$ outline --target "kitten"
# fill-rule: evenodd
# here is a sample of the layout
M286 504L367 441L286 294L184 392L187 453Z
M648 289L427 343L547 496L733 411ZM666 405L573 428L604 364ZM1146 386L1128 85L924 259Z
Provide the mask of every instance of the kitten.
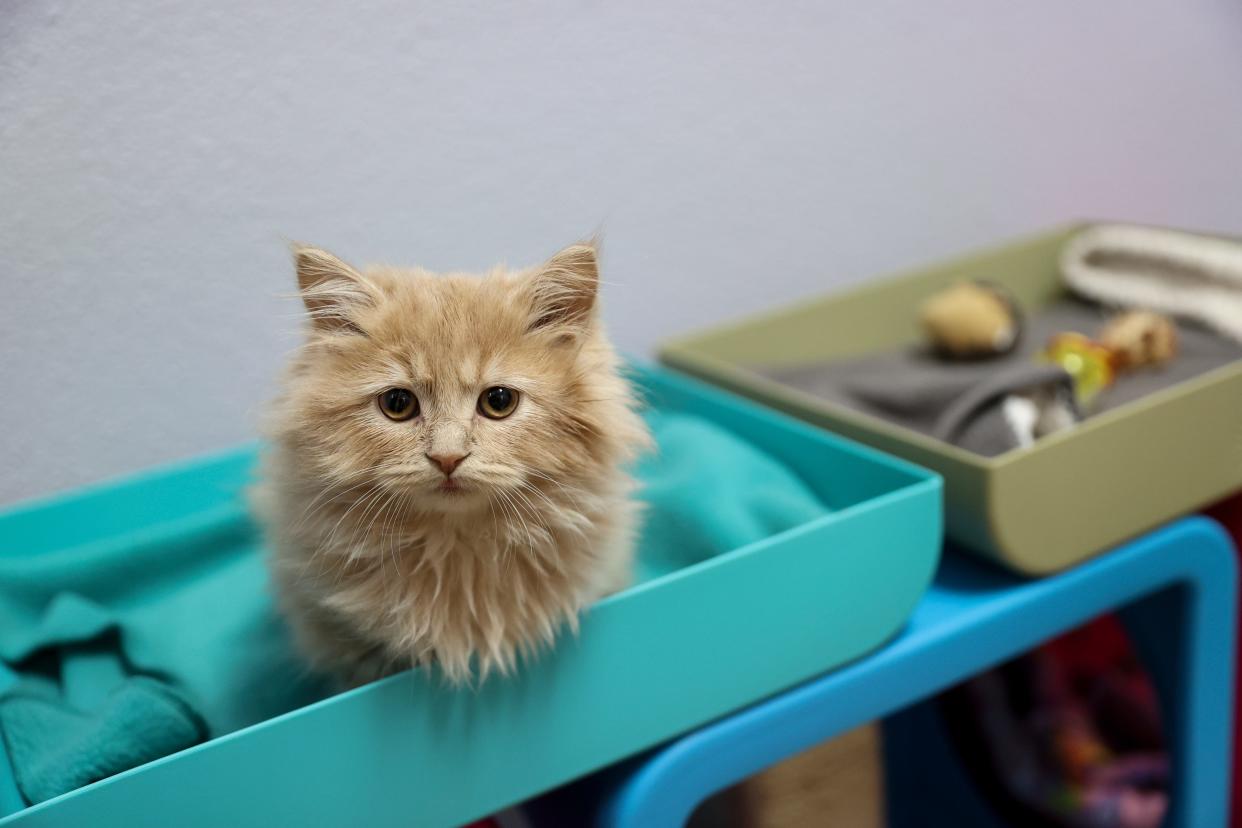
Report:
M518 657L551 643L562 623L574 627L582 607L628 583L637 516L633 482L623 466L651 441L597 314L597 255L592 245L565 248L541 266L515 272L498 267L481 276L374 267L359 271L323 250L303 246L295 251L297 278L309 316L308 336L292 361L270 417L264 472L257 494L271 545L274 582L299 646L313 666L356 684L433 659L451 682L464 682L476 664L480 679L492 671L510 672Z

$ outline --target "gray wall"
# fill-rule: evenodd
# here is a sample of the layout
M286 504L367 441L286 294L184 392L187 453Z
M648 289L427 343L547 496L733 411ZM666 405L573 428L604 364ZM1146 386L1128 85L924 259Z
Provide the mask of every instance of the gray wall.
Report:
M1079 216L1115 217L1232 231L1242 228L1242 4L1229 0L997 3L991 0L847 3L636 3L343 3L310 12L297 2L99 3L80 1L5 3L0 28L0 502L37 494L247 440L296 327L286 240L313 240L347 257L444 267L529 262L597 229L606 234L606 314L621 345L639 353L669 334Z

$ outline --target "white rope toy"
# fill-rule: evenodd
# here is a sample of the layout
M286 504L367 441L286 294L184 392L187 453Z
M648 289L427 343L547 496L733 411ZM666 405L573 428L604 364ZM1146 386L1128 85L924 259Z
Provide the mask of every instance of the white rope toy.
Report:
M1236 341L1242 342L1242 244L1180 231L1131 225L1093 225L1071 238L1061 253L1062 274L1068 286L1079 294L1108 305L1153 310L1199 322Z

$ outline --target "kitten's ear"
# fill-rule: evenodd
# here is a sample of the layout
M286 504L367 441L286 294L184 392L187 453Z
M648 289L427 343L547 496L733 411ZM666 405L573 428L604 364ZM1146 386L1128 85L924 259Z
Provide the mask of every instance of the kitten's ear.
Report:
M374 305L377 298L376 291L360 273L332 254L319 248L297 245L294 249L294 257L300 291L313 325L318 330L334 333L364 333L354 320L353 313L360 308Z
M598 288L597 250L594 244L578 244L563 249L541 266L532 278L532 312L530 330L566 327L571 332L587 328L592 323Z

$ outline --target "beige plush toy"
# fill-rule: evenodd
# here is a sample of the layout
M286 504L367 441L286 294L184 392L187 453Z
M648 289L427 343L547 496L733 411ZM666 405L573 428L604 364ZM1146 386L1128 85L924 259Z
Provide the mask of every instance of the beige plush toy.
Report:
M1015 304L998 288L982 282L960 282L930 297L921 308L920 321L931 343L943 355L959 359L974 359L994 356L1006 353L1016 345L1020 331L1020 321Z

